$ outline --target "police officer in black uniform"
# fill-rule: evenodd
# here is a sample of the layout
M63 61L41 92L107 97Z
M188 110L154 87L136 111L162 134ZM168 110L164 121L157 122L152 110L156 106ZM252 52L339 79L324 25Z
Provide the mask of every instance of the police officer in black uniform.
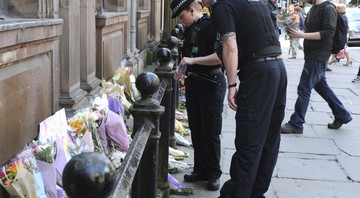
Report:
M228 101L230 108L236 111L236 132L235 143L236 151L232 158L230 170L231 179L225 182L220 192L220 198L263 198L269 186L274 168L277 160L280 142L280 129L284 114L286 99L287 76L285 67L281 57L281 49L267 5L263 1L255 0L219 0L213 5L211 18L220 34L222 45L222 59L225 65L228 83ZM239 75L240 84L237 91L236 79Z
M188 116L189 127L191 131L191 137L194 150L194 168L192 173L184 175L184 180L188 182L203 181L208 181L207 186L207 190L217 190L220 188L219 179L222 173L220 166L221 141L220 137L222 126L222 121L223 101L225 96L226 86L226 80L221 68L221 61L215 53L216 34L209 17L202 14L201 5L195 0L173 0L171 4L172 14L172 18L178 17L180 22L186 27L184 34L184 42L182 51L183 57L179 64L187 66L185 83L186 91L186 105ZM175 72L175 79L179 78L179 73Z

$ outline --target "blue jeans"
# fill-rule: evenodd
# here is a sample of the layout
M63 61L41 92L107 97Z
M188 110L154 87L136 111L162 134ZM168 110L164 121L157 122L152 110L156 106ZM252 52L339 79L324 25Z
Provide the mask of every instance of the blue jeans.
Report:
M332 111L332 112L337 120L347 121L351 119L350 113L345 109L343 105L336 96L332 90L328 85L325 76L325 71L327 63L322 61L312 60L305 60L304 68L301 75L300 80L298 87L298 96L297 100L295 104L295 110L290 119L289 123L295 127L299 129L303 129L303 124L305 121L305 116L309 103L310 99L311 91L314 88L317 93L327 102Z

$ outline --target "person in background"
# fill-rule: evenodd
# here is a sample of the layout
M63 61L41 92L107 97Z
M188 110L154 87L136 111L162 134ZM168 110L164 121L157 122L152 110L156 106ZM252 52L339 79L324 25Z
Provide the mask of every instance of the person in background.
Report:
M298 16L299 16L299 25L298 23L299 27L298 26L299 30L304 31L305 31L305 20L302 14L301 15L302 8L298 6L295 6L294 9L294 14ZM300 39L299 38L295 38L298 44L298 49L302 51L303 51L303 47L302 46L299 42L300 42Z
M357 75L352 81L354 83L359 83L360 81L360 65L359 68Z
M347 15L346 17L346 5L344 4L337 4L337 10L338 12L341 16L343 20L347 30L347 35L349 30ZM342 65L344 66L348 66L353 64L352 63L349 52L349 48L346 43L346 45L344 47L344 51L346 59L346 63ZM330 60L329 65L339 62L341 60L335 55L337 54L332 54Z
M288 53L289 58L287 59L296 59L297 57L297 49L298 49L300 45L299 42L299 38L294 38L290 36L289 37L290 45ZM295 10L289 10L288 13L293 22L294 26L294 27L299 29L300 22L300 18L298 13L297 15L294 11Z
M294 7L294 13L298 15L299 15L299 28L301 31L305 31L305 20L303 14L302 16L302 11L303 9L301 7L297 6Z
M228 86L228 94L227 99L230 108L236 112L236 127L235 146L236 150L232 157L230 171L230 179L223 184L220 193L220 198L238 198L263 197L269 186L274 168L277 160L280 142L280 128L284 115L286 98L287 76L285 66L281 56L282 52L268 7L261 1L227 0L216 1L212 8L212 18L215 28L219 31L222 44L222 58L226 71ZM241 83L237 87L237 75Z
M226 80L222 68L221 61L215 52L216 32L208 16L204 16L202 12L202 7L197 0L175 0L171 1L172 18L178 17L180 23L185 26L184 41L182 51L183 57L180 62L180 65L187 65L185 83L186 91L185 93L189 127L191 131L191 138L194 150L194 166L192 174L184 174L184 180L188 182L207 181L207 190L218 190L220 187L219 179L222 173L220 166L221 143L220 136L222 128L222 119L223 105L226 89ZM179 79L180 75L177 70L175 74L175 79Z
M274 27L277 34L278 39L280 34L280 29L277 27L276 22L276 14L273 12L277 9L276 0L267 0L267 5L270 11L270 13L274 26Z
M347 34L348 34L349 28L348 23L348 19L346 15L346 5L344 4L339 4L337 8L338 12L339 13L340 13L345 25L347 30ZM349 50L350 52L349 46L348 48L347 43L344 48L345 55L346 59L346 63L342 65L344 66L347 66L352 65L352 61L351 60Z
M332 38L334 34L337 21L337 12L333 6L324 0L305 0L309 3L313 5L308 14L307 20L305 24L305 32L292 28L290 30L290 36L298 38L304 38L304 53L305 57L304 68L301 75L297 91L298 97L295 104L294 113L291 115L290 120L281 127L281 133L290 133L303 134L303 125L305 122L305 115L309 104L312 88L327 102L333 113L335 118L333 122L328 124L328 129L339 129L342 125L347 123L352 120L351 114L348 112L327 83L325 73L327 62L331 54ZM323 7L323 18L328 20L320 21L320 11Z

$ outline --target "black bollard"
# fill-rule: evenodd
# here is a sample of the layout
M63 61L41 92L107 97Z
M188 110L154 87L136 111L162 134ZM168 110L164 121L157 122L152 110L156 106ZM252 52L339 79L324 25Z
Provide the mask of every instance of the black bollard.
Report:
M141 161L132 185L132 189L131 198L142 198L146 197L151 198L156 198L157 181L158 173L157 175L158 157L159 141L160 137L159 128L159 121L160 117L164 112L164 107L160 105L160 101L154 100L153 95L158 91L160 83L159 79L154 73L146 72L139 75L136 80L136 86L141 94L141 99L134 104L129 110L134 118L134 132L136 133L141 125L147 120L151 121L154 127L151 131L151 133L146 145L146 147L142 155ZM132 134L133 137L136 134Z
M177 62L180 62L182 58L182 49L183 45L184 33L185 30L183 25L179 23L175 27L172 31L172 36L178 37L177 38ZM178 109L179 105L179 95L181 91L181 87L180 82L177 82L177 88L176 92L177 94L175 102L175 108Z
M169 150L171 119L171 105L172 85L174 73L174 70L172 70L174 64L171 60L171 54L169 49L165 48L160 48L157 53L157 58L160 62L160 66L154 70L158 77L159 76L160 80L166 82L167 85L165 91L164 96L160 104L165 107L165 113L161 116L160 121L160 128L161 136L159 142L159 158L158 163L159 161L158 168L158 188L162 190L165 198L170 196L170 187L168 179L168 160Z
M112 192L115 182L115 168L111 161L104 155L99 153L91 152L93 153L84 153L74 156L66 165L63 172L63 187L66 193L69 198L92 198L107 197Z
M172 87L171 102L171 106L170 131L170 147L175 148L176 148L175 126L175 110L178 106L179 91L178 88L180 83L173 78L172 79ZM178 57L179 55L177 46L178 42L178 39L174 36L170 36L167 41L167 45L169 46L171 54L172 59L175 63L174 67L173 68L174 72L177 68L178 63Z

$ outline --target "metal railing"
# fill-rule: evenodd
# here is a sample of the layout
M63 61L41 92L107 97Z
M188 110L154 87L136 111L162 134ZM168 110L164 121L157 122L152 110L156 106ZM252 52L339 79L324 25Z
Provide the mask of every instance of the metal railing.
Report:
M93 197L124 198L130 194L132 198L153 198L157 197L157 189L161 190L164 197L170 197L170 187L168 179L168 166L169 146L175 147L174 128L175 114L177 91L177 87L173 78L175 65L178 63L178 54L174 54L177 41L176 37L172 37L167 41L172 50L165 48L160 48L157 53L157 58L160 63L159 67L155 69L154 73L146 72L139 75L136 80L136 86L141 94L141 99L134 104L129 110L134 118L134 132L132 135L133 139L125 158L121 165L117 170L110 173L107 171L111 166L111 162L107 163L103 163L104 170L99 170L92 178L103 176L104 180L108 184L97 184L101 181L91 181L88 188L85 187L87 194ZM72 190L79 192L80 197L84 197L84 193L76 189L77 184L63 181L64 189L70 198L77 197L75 192L68 192ZM82 171L88 174L96 173L93 171L85 171L94 167L85 166L85 167L75 169L71 168L65 169L63 175L68 170L73 172L78 171ZM97 159L99 154L88 154L81 158L74 158L70 160L87 160L93 161ZM98 186L101 190L93 186ZM78 184L79 186L84 184Z

